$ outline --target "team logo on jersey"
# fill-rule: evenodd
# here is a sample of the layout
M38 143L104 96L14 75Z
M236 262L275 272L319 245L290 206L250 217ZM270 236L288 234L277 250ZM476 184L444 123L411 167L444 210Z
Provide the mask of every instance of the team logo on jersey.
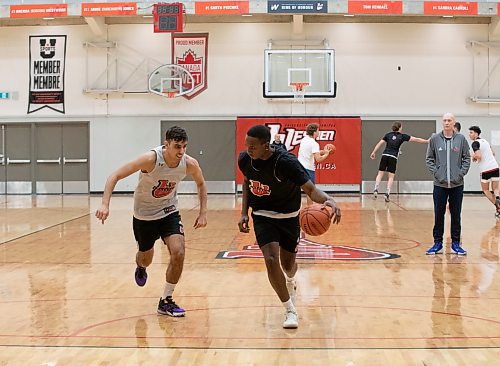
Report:
M249 187L251 192L256 196L267 196L271 194L271 191L268 185L261 184L259 181L250 180L250 184Z
M152 194L154 198L160 198L168 196L175 188L176 186L176 182L172 182L167 180L158 180L158 185L154 186L152 190Z
M399 255L362 248L358 248L340 245L330 245L317 243L307 239L300 239L296 259L324 260L374 260L399 258ZM242 250L230 251L223 251L218 253L217 258L222 259L255 258L263 258L262 252L257 244L244 246Z

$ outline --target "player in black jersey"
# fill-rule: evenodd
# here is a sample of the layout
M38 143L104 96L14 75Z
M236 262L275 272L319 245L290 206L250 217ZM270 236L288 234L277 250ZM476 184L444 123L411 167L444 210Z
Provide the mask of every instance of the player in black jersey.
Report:
M248 130L245 141L247 149L239 155L238 165L245 178L242 191L243 195L241 217L238 224L240 232L248 233L250 229L248 211L251 206L254 229L257 242L264 256L269 281L286 309L284 328L298 328L298 318L294 302L296 285L294 277L297 270L296 257L297 247L299 240L299 220L298 216L301 203L301 188L315 202L331 207L333 211L332 216L332 223L339 223L341 216L340 208L336 204L333 198L317 188L310 180L308 174L294 155L282 149L275 149L269 145L271 137L269 128L263 125L255 125Z
M379 166L379 170L376 178L375 187L373 192L374 198L377 198L379 185L386 170L388 174L387 190L385 196L385 201L389 202L390 191L394 180L399 152L400 147L405 141L424 143L426 143L430 140L416 137L401 133L402 129L402 123L397 121L392 124L392 132L387 133L375 146L370 156L373 161L376 157L376 151L386 142L386 147L382 154Z

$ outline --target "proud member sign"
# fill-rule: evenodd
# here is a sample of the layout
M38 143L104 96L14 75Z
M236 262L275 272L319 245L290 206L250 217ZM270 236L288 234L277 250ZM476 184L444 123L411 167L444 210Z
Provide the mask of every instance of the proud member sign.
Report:
M46 36L30 36L30 74L29 97L28 114L39 110L46 107L53 110L61 113L65 113L64 102L64 76L65 64L66 42L66 35L48 35Z

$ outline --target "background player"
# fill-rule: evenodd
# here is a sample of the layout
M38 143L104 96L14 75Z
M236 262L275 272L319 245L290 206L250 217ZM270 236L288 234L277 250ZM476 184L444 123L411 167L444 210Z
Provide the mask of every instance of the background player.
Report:
M380 184L386 170L388 174L387 189L385 196L385 201L389 202L389 198L396 170L400 146L406 141L422 143L427 143L429 139L424 139L408 135L402 133L402 126L401 122L397 121L392 124L392 132L387 133L375 146L370 156L373 161L376 157L376 151L386 142L386 146L382 154L379 166L379 170L377 174L373 194L376 199L378 195L378 189Z
M310 123L306 128L306 134L300 142L298 153L298 159L308 174L312 183L316 184L315 175L315 162L321 162L328 158L330 151L325 149L326 150L321 150L318 143L316 140L319 135L319 124L315 123ZM307 203L308 205L312 204L311 199L307 195Z
M500 207L499 184L499 166L496 160L494 151L492 149L488 141L480 137L481 131L480 127L476 126L471 126L469 129L469 137L473 142L471 146L473 150L472 160L479 163L481 186L483 192L488 199L496 208L496 217L500 218ZM491 192L490 189L490 182L491 184Z
M251 206L255 234L257 242L263 254L270 283L286 309L283 328L298 328L298 318L294 302L296 288L294 277L297 270L296 257L297 247L299 240L299 212L301 201L301 188L315 202L329 206L333 209L332 218L334 223L340 222L341 212L333 199L314 185L305 170L294 155L284 150L270 147L270 131L268 127L263 125L255 125L248 130L245 141L247 149L239 155L238 166L244 176L242 207L241 217L238 224L240 232L249 233L249 220L248 211Z
M187 146L188 137L184 129L174 126L167 130L165 143L129 162L111 174L107 180L104 191L101 206L96 213L96 217L103 222L109 217L109 206L112 193L118 181L140 170L139 181L134 193L134 206L133 225L134 235L138 245L138 251L136 255L137 267L135 273L135 278L137 285L144 286L147 279L146 267L151 264L154 253L154 243L160 237L168 247L170 254L170 262L166 271L166 282L163 294L158 305L158 313L176 317L185 315L185 311L176 304L172 298L175 287L180 278L183 268L185 249L184 231L178 206L177 192L178 184L187 174L191 175L197 186L200 207L199 214L194 223L194 228L205 227L207 223L206 214L207 190L201 168L195 159L185 154Z

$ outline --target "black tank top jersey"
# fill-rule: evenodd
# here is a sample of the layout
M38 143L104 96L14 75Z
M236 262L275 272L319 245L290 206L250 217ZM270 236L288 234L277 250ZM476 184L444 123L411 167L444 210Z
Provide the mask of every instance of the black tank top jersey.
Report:
M252 160L246 151L239 154L238 165L240 170L247 179L249 183L248 202L253 211L266 210L281 213L291 213L299 210L301 203L301 186L309 180L309 177L295 155L278 148L268 160Z
M389 132L382 138L386 143L386 147L382 154L394 156L397 157L399 153L400 146L405 142L410 140L411 136L406 134L403 134L399 132Z

